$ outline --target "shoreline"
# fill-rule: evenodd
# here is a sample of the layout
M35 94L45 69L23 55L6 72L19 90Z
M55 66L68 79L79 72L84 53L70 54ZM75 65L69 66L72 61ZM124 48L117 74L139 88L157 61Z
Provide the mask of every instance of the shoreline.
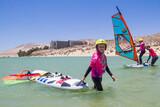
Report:
M92 48L87 48L84 50L81 49L76 47L71 47L73 48L66 48L53 50L53 49L39 51L33 52L34 53L30 56L23 56L26 57L91 57L94 52L96 51L95 49L91 47ZM120 56L115 54L115 49L112 47L107 47L109 48L105 51L105 55L108 56ZM20 57L16 54L12 54L12 53L7 54L3 53L4 54L0 53L0 58L16 57ZM160 46L152 46L153 50L154 49L158 56L160 56ZM149 53L146 49L146 52L144 56L149 56ZM137 55L139 56L139 52ZM139 49L138 47L137 49Z
M0 58L25 58L30 57L30 58L43 57L41 58L45 57L43 58L47 57L45 58L54 57L90 57L93 55L52 55L44 56L38 55L40 56L26 56L22 57L14 56L0 56ZM108 57L121 57L123 56L115 55L104 54ZM142 55L146 57L149 56L147 52L147 55ZM160 56L159 53L158 56ZM139 57L139 54L138 55Z
M74 55L67 55L69 56L65 55L58 55L54 56L53 54L53 56L49 55L50 56L26 56L22 57L14 56L0 56L0 58L19 58L32 57L91 57L91 55L80 55L82 56ZM118 57L118 55L107 55L105 56L114 57Z
M70 47L62 48L58 49L54 49L50 48L45 50L40 50L34 51L27 56L30 57L91 57L94 52L96 51L95 46L95 40L88 40L88 41L87 45L77 45ZM21 50L24 51L28 51L30 49L36 48L38 45L38 47L42 47L45 45L28 44L24 44L12 49L1 52L0 51L0 56L1 58L5 57L19 57L17 53ZM143 37L147 47L147 45L149 45L154 49L158 56L160 56L160 34L155 34L157 35ZM107 50L105 52L106 56L118 56L115 53L115 44L114 40L107 40ZM146 52L144 56L148 56L148 52L149 53L146 49ZM138 47L137 47L136 50L140 48ZM138 54L139 56L139 53Z

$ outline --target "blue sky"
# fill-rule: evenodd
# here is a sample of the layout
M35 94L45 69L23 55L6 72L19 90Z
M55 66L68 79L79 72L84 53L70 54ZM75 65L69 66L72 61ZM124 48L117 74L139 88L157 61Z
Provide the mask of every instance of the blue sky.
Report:
M46 43L52 40L67 40L90 39L96 39L100 38L109 39L114 39L113 33L111 17L116 11L115 5L118 5L131 31L134 36L139 36L157 33L160 32L160 0L0 0L0 50L5 50L16 47L16 46L27 43Z

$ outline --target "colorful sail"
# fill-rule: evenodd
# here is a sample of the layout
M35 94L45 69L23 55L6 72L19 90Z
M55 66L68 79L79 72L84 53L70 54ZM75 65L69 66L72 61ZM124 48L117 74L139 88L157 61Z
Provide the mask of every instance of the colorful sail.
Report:
M138 60L136 49L134 46L134 42L131 34L125 21L119 9L118 8L117 6L118 13L112 16L113 30L114 30L115 44L116 54L130 59L135 61L139 61Z

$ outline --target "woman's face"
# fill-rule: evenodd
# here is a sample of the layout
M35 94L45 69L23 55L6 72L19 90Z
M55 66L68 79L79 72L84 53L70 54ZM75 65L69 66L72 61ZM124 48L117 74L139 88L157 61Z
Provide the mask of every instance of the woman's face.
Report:
M146 47L147 50L151 49L149 48L151 47Z
M103 44L99 44L98 47L98 51L102 53L104 53L104 52L106 48L107 47Z

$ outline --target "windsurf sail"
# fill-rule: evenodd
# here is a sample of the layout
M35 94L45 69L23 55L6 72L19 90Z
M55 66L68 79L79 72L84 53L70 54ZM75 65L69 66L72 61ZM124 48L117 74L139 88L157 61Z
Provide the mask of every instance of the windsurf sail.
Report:
M120 11L118 7L116 7L118 11L119 12L115 14L112 16L113 30L114 30L115 44L116 54L124 57L138 62L138 59L136 49L134 45L134 42L131 34L125 20L124 19L121 12Z

